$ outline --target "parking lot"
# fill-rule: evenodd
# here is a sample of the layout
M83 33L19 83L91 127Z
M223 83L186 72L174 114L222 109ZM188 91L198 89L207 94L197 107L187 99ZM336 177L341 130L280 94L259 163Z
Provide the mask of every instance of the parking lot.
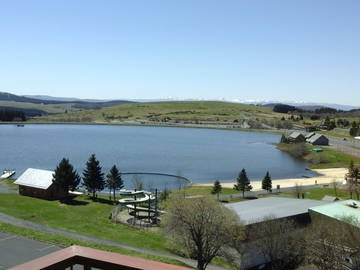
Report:
M48 254L61 249L60 247L46 243L36 241L22 237L5 233L0 232L0 269L6 269L28 261Z

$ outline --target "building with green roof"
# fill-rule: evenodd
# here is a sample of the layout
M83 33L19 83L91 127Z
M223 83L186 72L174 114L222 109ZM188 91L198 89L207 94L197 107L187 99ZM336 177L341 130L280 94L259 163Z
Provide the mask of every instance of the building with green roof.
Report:
M312 218L319 215L340 221L350 220L354 221L356 226L360 227L360 201L354 200L346 200L344 201L339 201L327 204L316 206L309 208L309 212Z

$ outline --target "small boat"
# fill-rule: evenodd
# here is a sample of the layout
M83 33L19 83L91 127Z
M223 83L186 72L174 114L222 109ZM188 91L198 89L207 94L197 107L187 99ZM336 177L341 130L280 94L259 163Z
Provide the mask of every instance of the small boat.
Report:
M0 179L5 179L9 178L15 174L17 172L14 170L4 170L2 176L1 174Z
M24 127L24 124L17 124L17 127Z

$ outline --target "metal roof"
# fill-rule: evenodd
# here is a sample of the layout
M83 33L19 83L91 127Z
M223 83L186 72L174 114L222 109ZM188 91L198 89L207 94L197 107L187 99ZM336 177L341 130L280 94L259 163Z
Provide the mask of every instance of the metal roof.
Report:
M263 198L251 200L235 203L226 204L225 206L235 211L243 222L247 224L257 223L266 217L271 216L278 218L288 217L297 215L307 213L309 208L312 207L327 204L330 202L325 201L305 199L300 199L280 197L269 197L267 198Z
M300 136L305 136L300 132L293 132L288 136L291 138L295 139L299 137Z
M52 171L37 169L32 168L28 168L14 183L20 185L42 189L47 189L51 186L54 172Z
M312 133L308 133L305 137L307 139L311 138L313 136L317 134L314 132L310 132Z
M129 256L107 251L99 250L97 249L73 245L67 248L63 249L14 267L10 268L10 270L48 269L66 269L74 267L78 269L77 265L84 266L79 269L81 269L136 269L157 270L161 269L166 270L190 270L190 268L174 265L167 264L160 262L152 261L145 259ZM90 266L86 268L84 265Z
M313 143L315 142L322 137L325 137L323 138L327 139L327 137L321 134L316 134L314 135L307 140L309 143Z
M344 201L339 201L324 205L311 207L309 210L338 220L341 220L347 217L352 217L356 219L360 222L360 201L352 200L346 200Z

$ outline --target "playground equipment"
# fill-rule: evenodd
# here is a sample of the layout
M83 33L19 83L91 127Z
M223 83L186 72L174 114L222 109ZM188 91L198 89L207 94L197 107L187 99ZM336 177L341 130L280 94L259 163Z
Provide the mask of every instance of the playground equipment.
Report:
M120 190L119 195L126 198L119 199L119 204L126 207L129 211L129 215L133 216L133 224L136 224L137 221L140 220L140 222L147 220L148 224L158 224L158 216L163 213L163 212L158 209L158 193L156 189L154 193L148 191L140 190L141 191L133 190Z

